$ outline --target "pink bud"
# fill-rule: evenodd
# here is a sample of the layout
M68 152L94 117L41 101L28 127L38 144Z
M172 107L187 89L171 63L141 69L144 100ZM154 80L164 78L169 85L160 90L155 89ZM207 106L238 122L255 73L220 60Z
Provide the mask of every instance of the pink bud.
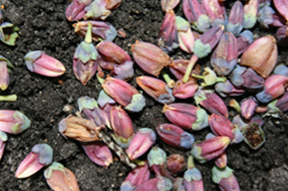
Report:
M70 21L72 21L81 20L84 15L86 14L85 7L91 4L92 0L74 0L76 1L72 1L67 8L65 14L66 14L66 18Z
M179 43L180 48L184 51L188 53L193 53L193 48L195 39L191 29L190 26L189 22L187 21L183 18L179 16L176 16L176 21L177 31Z
M255 24L257 20L257 16L259 5L259 0L249 0L244 6L244 14L243 27L246 29L252 29Z
M158 178L154 178L147 181L133 189L133 191L148 191L146 190L153 191L162 191L171 190L172 188L172 183L169 179L162 177L156 177Z
M0 55L0 88L2 91L6 90L9 84L9 78L8 67L11 67L12 69L13 66L7 59Z
M288 2L285 0L274 0L273 3L274 1L274 5L279 13L286 19L287 22L288 20Z
M224 3L220 1L216 0L202 0L202 5L210 18L212 23L212 26L216 26L218 24L224 24L226 19L226 13Z
M8 110L0 110L0 130L11 134L18 134L25 130L29 128L31 124L31 121L22 113L18 111Z
M47 76L50 77L56 77L60 76L64 74L66 70L64 66L61 62L54 58L48 55L43 52L39 51L32 51L25 55L25 62L27 67L29 71L37 73L41 75Z
M255 111L258 105L258 103L256 99L252 96L249 97L245 99L241 102L241 113L242 117L244 117L246 119L251 119L254 114Z
M6 143L8 139L8 138L7 134L1 131L0 132L0 162L3 155Z
M178 80L175 85L173 89L173 95L178 98L185 99L189 98L194 96L194 95L197 91L199 86L197 82L194 78L190 78L185 84L182 79Z
M237 180L233 174L233 170L228 167L226 167L223 169L221 169L215 166L212 170L212 179L214 183L218 184L221 191L240 191L240 188L238 183Z
M225 168L227 164L227 156L225 152L222 153L222 154L215 159L215 163L217 167L221 168Z

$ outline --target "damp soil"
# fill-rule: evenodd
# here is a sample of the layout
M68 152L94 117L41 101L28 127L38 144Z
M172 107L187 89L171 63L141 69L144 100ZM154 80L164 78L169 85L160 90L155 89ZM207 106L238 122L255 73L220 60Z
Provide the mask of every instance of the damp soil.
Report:
M69 3L69 0L27 0L23 1L17 0L2 0L4 20L11 22L20 28L19 35L15 47L10 47L1 43L0 48L0 54L10 60L15 66L10 75L10 84L8 89L0 95L17 94L18 98L17 102L0 102L0 109L21 110L32 120L32 127L19 135L10 135L6 146L4 155L0 163L0 191L43 191L50 190L44 179L42 170L29 178L23 179L17 179L13 176L19 164L28 154L34 145L40 143L48 143L53 149L53 160L61 163L75 173L81 191L106 191L119 190L120 185L130 170L127 166L119 161L116 155L114 155L114 163L106 169L96 165L87 157L78 142L70 139L64 139L58 132L58 122L67 115L62 110L64 105L68 103L76 107L77 99L82 96L97 97L101 88L95 77L84 86L75 77L72 70L72 58L76 47L83 39L74 32L71 22L66 21L64 12ZM252 150L243 142L236 145L232 145L227 149L228 165L232 168L242 191L283 191L288 190L288 166L287 158L288 154L287 123L283 120L272 120L266 117L263 129L266 136L266 142L259 150ZM156 44L156 40L164 14L161 9L159 0L124 0L122 5L107 19L117 29L123 28L127 34L126 38L116 38L114 42L131 54L130 49L132 44L137 40L147 41ZM32 50L44 50L48 54L60 60L65 66L67 71L63 76L56 78L50 78L41 76L28 71L23 61L24 55ZM137 114L130 114L136 128L147 127L154 129L158 124L168 122L161 112L163 106L156 102L144 93L147 105L143 111ZM202 172L205 190L209 191L220 190L211 180L211 170L213 166L213 161L202 164L196 163L197 168ZM156 145L164 149L168 154L175 153L181 154L187 157L189 152L181 151L166 145L158 137ZM262 29L257 25L253 31L256 37L260 37L269 33L275 35L275 30ZM279 48L278 63L287 63L287 49ZM209 131L208 129L193 133L197 140L202 140ZM179 50L170 55L174 58L185 58L189 59L190 55L185 54ZM142 71L135 65L136 76L143 75ZM177 15L183 15L181 6L177 6L176 11ZM202 65L209 64L209 58L198 61ZM136 86L135 78L130 82ZM185 102L193 103L193 99L189 99ZM236 113L231 111L231 117Z

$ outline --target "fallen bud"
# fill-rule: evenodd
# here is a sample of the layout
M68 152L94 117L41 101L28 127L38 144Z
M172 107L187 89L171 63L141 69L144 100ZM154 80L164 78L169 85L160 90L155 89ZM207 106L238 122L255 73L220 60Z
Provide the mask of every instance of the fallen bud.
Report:
M179 127L175 125L171 124L161 124L156 127L156 129L157 133L164 142L174 147L182 149L191 149L192 146L195 140L194 136L191 134L186 132Z
M189 60L179 59L180 60L175 60L170 64L169 65L169 69L174 76L179 80L183 80L182 79L186 71L187 67L189 63ZM200 74L201 69L199 64L195 64L191 72L191 73L190 77L192 74L196 74L196 75Z
M226 19L227 19L224 3L223 1L213 0L202 0L202 5L204 9L208 15L211 21L211 23L212 27L213 27L220 24L226 24Z
M205 68L204 69L203 76L199 75L192 74L192 76L195 78L202 79L205 81L200 85L203 87L207 86L211 86L218 82L224 82L226 81L226 77L217 77L217 76L213 70L208 67L207 67Z
M193 53L193 48L195 39L191 29L190 26L189 22L187 21L183 18L179 16L176 16L176 22L178 38L179 43L179 47L184 51L188 53Z
M224 81L226 82L219 82L215 85L215 89L216 91L220 96L226 98L224 97L231 96L240 96L245 93L245 90L240 88L238 88L234 86L233 85L229 80Z
M227 156L225 152L222 153L222 154L215 159L215 163L218 168L222 168L221 169L226 167L227 165Z
M164 177L158 177L149 180L145 182L133 189L133 191L148 191L146 190L153 191L170 191L172 188L172 182L168 179Z
M0 110L0 130L7 133L14 134L18 134L24 131L30 127L31 123L31 121L22 113L18 111L8 110Z
M183 172L186 167L186 163L184 157L182 155L178 154L171 154L167 159L167 169L171 175L176 176L180 174L182 172Z
M66 17L69 21L72 21L81 20L84 15L86 14L85 7L90 5L92 1L93 0L75 0L71 2L67 8L65 13Z
M194 165L193 157L190 155L188 158L187 165L187 169L184 174L184 179L185 191L204 191L204 189L202 177L201 173Z
M26 178L34 174L40 170L42 168L52 163L53 154L53 150L49 145L45 144L37 144L35 145L34 145L31 151L25 159L21 162L16 171L15 176L17 178Z
M43 52L38 50L39 51L32 51L26 54L24 58L28 70L32 72L38 73L38 74L50 77L56 77L60 76L64 74L66 70L64 66L61 62L54 58L48 55Z
M44 177L45 177L47 183L52 190L57 191L71 190L72 191L79 191L79 187L75 176L73 172L68 169L61 164L57 162L53 162L49 167L45 169L44 173Z
M8 137L6 133L2 131L0 131L0 162L3 155L6 143L8 139Z
M90 18L93 20L99 20L97 19L105 20L111 13L111 11L110 10L106 8L106 6L109 1L101 0L96 0L94 1L84 9L86 13L83 15L83 19L86 20Z
M219 167L214 166L212 170L212 179L214 183L218 184L221 191L240 191L240 188L238 183L237 180L233 174L233 170L227 166L223 169L217 168Z
M189 78L189 79L185 84L182 79L181 79L176 82L172 92L174 97L184 99L186 99L194 96L194 95L197 91L199 86L197 82L194 78Z
M258 106L258 103L256 99L252 96L249 97L241 101L241 113L242 117L244 117L246 119L251 119L254 114L255 111Z
M10 62L9 60L0 55L0 75L1 73L0 78L0 89L3 91L7 89L9 84L9 75L8 71L9 71L8 67L9 67L13 68L14 67Z
M242 1L236 1L233 5L230 12L227 26L226 27L228 32L231 32L233 35L238 36L242 30L243 29L244 11L243 6L241 2Z
M274 5L279 13L285 18L286 22L288 21L288 2L284 0L273 0Z
M244 8L244 15L243 26L245 29L249 29L253 28L256 23L257 19L257 16L259 4L259 0L250 0L244 5L243 10Z
M252 45L253 39L253 33L249 30L244 30L237 38L237 42L238 56L242 54L250 45L251 43Z
M275 14L275 11L270 7L270 3L267 2L267 4L260 8L258 13L257 15L257 19L261 26L265 28L269 28L269 25L273 24L274 20L273 18L273 14Z

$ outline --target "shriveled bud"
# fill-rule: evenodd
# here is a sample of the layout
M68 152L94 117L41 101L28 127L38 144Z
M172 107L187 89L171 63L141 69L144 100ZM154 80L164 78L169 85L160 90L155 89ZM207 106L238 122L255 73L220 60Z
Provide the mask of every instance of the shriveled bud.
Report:
M218 168L225 168L227 164L227 156L225 152L223 153L215 159L215 163Z
M161 0L161 6L162 10L166 12L170 9L173 9L179 4L180 0Z
M195 95L194 94L194 99L197 105L201 105L203 107L211 113L214 113L219 115L223 115L224 117L228 117L228 111L227 107L222 99L215 93L211 90L204 90L199 88Z
M288 2L285 0L275 0L273 1L274 5L279 13L284 17L287 22L288 20Z
M136 80L137 84L149 95L153 98L160 103L164 104L168 104L174 102L175 100L175 99L172 94L172 91L165 82L156 78L147 76L139 76L141 77L137 77Z
M100 141L96 141L92 142L86 143L81 143L82 146L86 154L90 159L91 161L100 166L107 167L112 163L113 163L113 159L112 154L110 150L106 144Z
M278 52L275 38L272 36L269 35L262 37L253 42L245 52L244 51L241 58L241 62L240 64L244 66L248 66L252 68L253 69L264 78L268 77L272 71L277 61L277 54Z
M210 28L210 18L207 16L205 11L201 4L196 0L183 0L183 11L188 21L192 24L192 28L202 33L206 31Z
M249 0L244 6L244 17L243 26L245 29L249 29L253 28L257 20L257 16L259 4L259 0Z
M229 17L228 23L226 27L227 27L227 31L232 33L233 35L238 36L242 30L243 29L244 11L243 6L241 2L242 1L236 1L233 5L233 6L230 12Z
M191 153L195 159L199 161L201 163L205 163L205 162L213 159L221 155L225 150L226 149L230 142L230 138L225 136L217 136L206 140L199 142L194 143L192 148Z
M83 19L86 20L89 18L95 20L99 19L104 20L111 14L111 12L110 10L106 8L107 2L109 2L110 1L100 0L95 0L97 1L93 1L89 6L85 7L85 15L83 15Z
M29 71L37 73L41 75L47 76L50 77L56 77L60 76L64 74L66 70L64 66L61 62L54 58L48 55L43 52L38 50L39 51L33 51L26 54L24 58L25 60L26 65Z
M112 135L114 139L117 143L119 145L123 148L127 148L131 140L134 135L134 127L132 122L130 118L126 112L120 107L113 107L110 112L111 124L112 128L114 132L114 135Z
M183 18L179 16L176 16L176 22L178 38L179 43L179 47L184 51L188 53L193 53L193 48L195 39L191 29L190 26L189 22L187 21Z
M45 177L47 183L52 190L59 191L69 190L74 191L79 191L79 187L75 176L74 173L65 167L60 163L56 162L53 162L49 167L45 169L44 173L44 177Z
M141 128L132 139L128 148L126 151L127 154L130 159L131 160L132 160L136 159L142 155L153 145L156 140L156 135L154 131L150 129L146 128Z
M88 142L99 140L98 133L101 129L101 127L97 127L94 123L86 119L80 118L71 115L64 119L63 119L59 122L58 129L61 135L65 137L69 137L75 139L79 141Z
M255 111L258 105L258 103L256 99L252 96L251 96L247 98L243 100L242 99L241 106L241 113L242 117L244 117L246 119L251 119L254 114Z
M155 191L168 191L172 189L172 182L168 179L164 177L158 177L149 180L145 182L133 189L133 191L148 191L146 190Z
M26 178L34 174L39 171L43 167L52 163L53 154L53 150L49 145L45 144L36 144L38 145L34 145L31 151L25 159L21 162L16 171L15 176L17 178Z
M170 65L169 63L169 68L171 72L178 80L182 79L186 71L187 67L189 63L189 60L180 59L178 60L174 60ZM201 69L199 64L195 64L191 72L192 75L193 73L198 75L199 74L200 74Z
M122 80L108 76L105 80L102 86L106 93L127 110L133 112L137 112L141 111L146 104L145 105L145 100L142 94L141 94L132 86L128 83Z
M178 48L179 44L177 32L177 29L175 19L175 14L173 10L171 9L169 9L166 13L162 24L161 26L157 40L158 42L158 46L164 50L166 52L172 52L174 48L175 49Z
M182 149L191 149L192 146L195 140L194 136L191 134L184 131L184 130L177 126L172 124L161 124L156 127L157 133L164 142L174 147Z
M136 187L148 181L150 176L150 172L149 167L146 161L143 165L140 165L138 166L130 172L124 181L121 185L120 191L131 191Z
M173 96L178 98L185 99L190 98L188 97L193 97L196 92L197 91L199 86L197 82L194 78L190 78L185 84L182 79L178 80L175 85L173 89Z
M184 157L182 155L178 154L171 154L167 159L167 169L171 175L176 176L182 172L183 172L186 167L186 163Z
M261 26L265 28L269 28L268 24L269 25L274 23L273 14L276 12L270 7L270 3L267 4L267 5L259 9L258 16L257 14L258 18L257 19Z
M212 170L212 179L214 183L218 184L221 191L240 191L240 188L238 183L237 180L233 174L233 170L227 166L223 169L217 168L219 167L214 166Z
M216 91L220 96L226 98L224 97L231 96L239 96L243 94L244 92L245 94L245 90L240 88L236 88L229 80L226 80L226 82L219 82L215 85L215 89Z
M195 55L199 58L203 58L207 56L213 49L217 44L219 40L222 35L224 28L224 26L222 25L218 25L214 27L205 32L200 38L195 41L193 49Z
M242 32L237 38L237 42L238 56L240 55L248 48L251 43L252 45L253 39L253 34L250 30L246 30Z
M6 143L8 139L8 137L6 133L2 131L0 131L0 162L3 155Z
M16 25L15 27L12 23L8 22L3 22L0 27L0 40L7 45L11 46L15 46L15 43L16 39L19 35L16 33L20 30Z
M162 111L168 119L170 121L176 125L182 128L189 130L200 130L208 126L208 116L205 110L198 108L191 104L181 103L175 103L173 104L165 105Z
M225 24L226 22L226 13L224 3L223 1L213 0L202 0L202 5L209 17L211 21L211 25L214 26L221 24Z
M258 100L259 101L263 103L267 103L272 100L284 94L286 88L288 84L288 77L280 75L273 75L266 79L265 84L264 90L255 95Z
M256 150L262 146L265 142L266 140L264 132L262 129L263 120L258 120L257 118L252 121L250 121L249 124L243 127L242 131L244 138L245 143L247 143L249 147L255 150Z
M214 51L211 57L211 64L214 70L218 75L223 76L227 76L233 70L237 63L238 54L237 45L237 41L233 34L229 32L225 32L221 37L221 38L218 45Z
M2 91L6 90L9 84L9 78L8 67L14 68L12 67L14 67L10 62L9 60L0 55L0 88Z
M97 42L98 41L101 39L109 41L113 41L117 35L117 31L116 30L110 23L101 21L81 21L71 25L73 26L76 33L81 36L85 37L88 30L88 23L91 22L92 26L92 39Z
M204 81L201 85L202 87L209 86L213 85L218 82L224 82L226 81L226 77L217 77L217 76L213 70L208 67L207 67L205 68L204 69L203 76L199 75L192 74L192 76L199 79L203 79Z
M69 21L72 21L81 20L84 15L86 14L85 7L90 5L92 1L93 0L75 0L71 2L67 8L65 13L66 17Z
M230 120L222 116L223 115L212 114L210 118L209 116L209 124L212 131L215 135L220 136L225 136L229 137L231 145L233 143L240 143L243 139L243 138L242 134L237 126L232 124L232 122L230 122Z
M146 72L152 75L157 76L159 75L164 66L166 66L171 63L170 62L170 58L163 50L156 46L150 43L136 41L136 42L132 47L131 51L133 52L133 57L138 65Z
M24 131L30 127L31 123L31 121L22 113L18 111L8 110L0 110L0 130L11 134L18 134Z

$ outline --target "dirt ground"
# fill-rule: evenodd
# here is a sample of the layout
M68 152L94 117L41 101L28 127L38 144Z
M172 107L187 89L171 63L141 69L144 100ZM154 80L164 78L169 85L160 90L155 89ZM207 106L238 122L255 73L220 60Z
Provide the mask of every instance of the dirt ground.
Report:
M101 87L94 76L85 87L75 77L72 70L72 58L76 47L83 39L74 32L71 22L66 21L65 10L69 3L68 0L27 0L23 1L17 0L2 0L1 4L5 6L3 11L4 21L11 22L20 28L19 35L15 47L10 47L1 43L0 48L0 54L10 60L15 66L10 76L10 84L8 90L0 94L17 94L18 100L12 103L0 102L0 109L20 110L25 113L32 122L31 128L19 135L10 135L5 149L5 153L0 163L0 191L43 191L50 190L45 181L42 170L29 178L19 180L13 177L18 166L36 143L48 143L53 149L53 160L61 163L75 173L81 191L107 191L118 190L130 169L114 157L114 164L107 169L95 165L85 154L78 142L70 139L66 140L58 133L58 122L67 115L61 110L66 103L77 106L77 99L81 96L97 97ZM284 125L275 125L272 120L266 118L264 128L267 140L263 147L256 151L250 149L244 142L231 146L227 149L228 165L233 169L242 191L283 191L288 190L288 164L287 160L288 152L287 130ZM164 15L161 9L159 0L124 0L122 5L116 10L112 14L107 20L117 29L123 28L127 33L127 37L123 39L118 37L113 41L131 54L130 47L137 39L155 44ZM27 70L23 59L25 54L33 50L44 50L50 55L60 60L65 66L67 71L63 76L56 78L43 77ZM136 128L147 127L155 129L156 125L167 121L161 111L163 105L157 103L144 93L148 105L140 114L130 115ZM209 162L202 165L196 163L197 168L202 172L205 190L210 191L218 190L217 186L211 181L211 169L215 163ZM161 140L157 139L156 145L164 149L168 155L172 153L180 153L188 157L188 152L179 151L164 144ZM268 33L275 34L275 30L265 30L256 26L253 33L259 36L263 36ZM287 47L279 50L279 63L287 63ZM171 56L175 58L191 58L186 54L177 49ZM193 133L197 140L203 140L205 135L209 132L208 128L200 132ZM179 15L183 15L182 6L178 6L175 12ZM136 76L144 74L135 64ZM203 59L198 63L207 64L210 59ZM135 86L135 78L130 82ZM185 102L194 102L191 98Z

